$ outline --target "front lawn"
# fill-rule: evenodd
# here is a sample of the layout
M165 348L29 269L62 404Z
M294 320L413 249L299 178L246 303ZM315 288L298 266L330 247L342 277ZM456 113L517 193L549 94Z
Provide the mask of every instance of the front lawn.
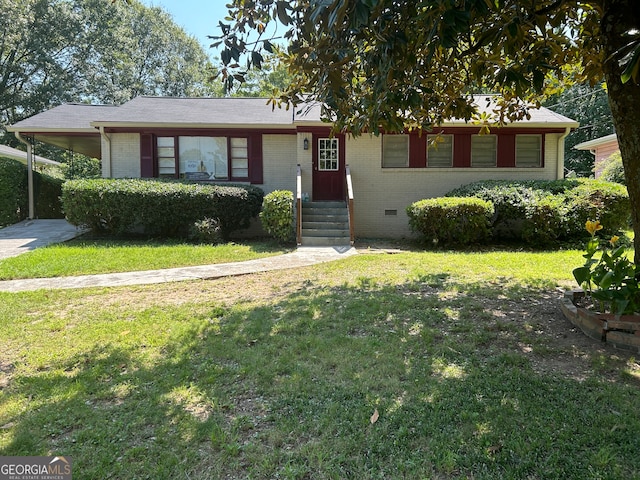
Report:
M75 478L158 479L245 478L268 479L417 479L631 479L640 476L640 368L637 357L588 339L563 318L557 303L561 289L572 285L570 270L584 261L578 250L552 253L528 252L364 254L316 267L213 280L136 287L0 294L0 455L72 455Z
M38 278L124 272L243 261L285 253L290 250L270 241L256 241L215 245L185 243L175 240L150 240L146 241L126 240L102 240L82 238L37 249L16 257L0 260L0 280L28 278Z

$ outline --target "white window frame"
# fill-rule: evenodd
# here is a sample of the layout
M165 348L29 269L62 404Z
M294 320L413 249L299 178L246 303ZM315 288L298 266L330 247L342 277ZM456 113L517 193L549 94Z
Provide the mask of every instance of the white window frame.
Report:
M157 165L159 178L175 178L176 174L176 161L175 136L157 136L156 139Z
M231 165L231 177L234 179L244 179L249 177L249 156L248 154L249 142L247 137L229 137L228 141L229 143L229 161Z
M338 171L340 167L339 160L339 138L318 138L318 171Z

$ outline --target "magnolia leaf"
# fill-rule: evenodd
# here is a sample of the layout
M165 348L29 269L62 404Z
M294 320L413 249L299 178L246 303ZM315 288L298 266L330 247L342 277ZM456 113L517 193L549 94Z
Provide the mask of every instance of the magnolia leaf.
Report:
M640 44L638 44L631 53L631 55L628 55L629 59L623 72L621 76L621 80L623 84L628 82L632 78L636 83L638 80L638 74L640 66Z
M586 282L590 280L591 275L591 271L589 267L583 266L584 267L579 267L573 270L573 275L579 285L583 285Z
M379 413L377 409L375 409L374 412L370 418L370 422L371 424L375 424L378 421L379 417Z

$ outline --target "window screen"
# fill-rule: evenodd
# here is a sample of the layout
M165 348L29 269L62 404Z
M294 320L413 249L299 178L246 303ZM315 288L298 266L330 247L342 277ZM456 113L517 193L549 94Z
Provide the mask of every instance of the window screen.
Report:
M409 151L409 135L383 135L382 144L382 164L383 168L390 168L407 167L408 165Z
M453 135L427 135L427 167L452 167L453 149Z
M472 135L471 140L471 167L495 167L497 164L497 137L494 135Z

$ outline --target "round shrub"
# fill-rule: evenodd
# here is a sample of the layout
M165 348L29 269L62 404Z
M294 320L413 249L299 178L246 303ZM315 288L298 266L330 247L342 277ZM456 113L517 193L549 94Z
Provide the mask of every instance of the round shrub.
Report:
M446 245L466 245L485 241L489 236L490 219L494 213L494 208L491 202L475 198L446 197L421 200L406 208L410 226L413 231L421 234L427 242Z
M294 233L294 220L293 211L294 199L293 192L284 190L278 190L265 195L260 216L263 229L271 236L280 241L285 242L292 240Z
M585 180L579 185L565 194L563 218L564 228L564 234L567 238L572 239L589 236L584 227L587 220L599 220L603 226L602 235L611 236L629 227L631 207L626 187L621 184L596 180Z
M626 189L621 185L613 183L586 179L564 179L566 180L546 181L535 180L527 181L480 181L452 190L446 196L468 196L491 201L496 209L492 221L492 234L495 239L513 239L537 245L552 243L556 240L576 240L587 234L584 228L587 219L598 219L606 229L605 233L614 234L627 226L630 214L630 206Z
M604 165L599 178L600 180L605 181L618 183L626 185L626 182L622 160L620 152L616 152L607 158Z

